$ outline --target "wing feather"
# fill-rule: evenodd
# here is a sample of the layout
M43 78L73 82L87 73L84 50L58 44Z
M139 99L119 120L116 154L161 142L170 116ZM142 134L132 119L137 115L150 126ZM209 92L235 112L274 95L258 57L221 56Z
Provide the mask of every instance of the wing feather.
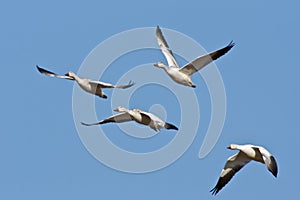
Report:
M162 52L167 60L169 66L180 68L178 66L178 64L174 56L172 51L170 50L168 45L162 33L162 32L158 25L156 29L156 35L157 41L159 45Z
M148 125L146 126L150 125L151 121L152 121L151 117L144 112L140 112L141 116L141 124Z
M261 154L265 164L266 165L268 170L276 177L277 177L278 169L277 163L274 157L269 151L264 148L260 146L259 148L258 146L259 151Z
M63 78L61 79L75 80L71 77L63 75L59 75L55 73L42 68L37 65L36 66L36 67L40 73L50 77Z
M232 178L238 171L250 161L252 161L246 155L246 154L240 151L240 152L234 155L229 158L228 159L222 171L217 183L214 188L209 191L212 192L212 195L216 195Z
M91 79L90 84L93 85L94 83L95 87L99 87L98 86L102 88L118 88L125 89L130 87L134 85L135 83L132 81L131 81L126 85L114 85L112 84L99 81L92 81Z
M198 57L191 62L182 67L179 71L189 76L198 71L207 65L214 60L215 60L227 53L235 44L234 44L232 40L227 46L223 48L205 55L203 56Z
M132 119L130 115L131 114L126 113L122 113L120 114L114 115L110 117L100 121L93 123L87 123L81 122L82 125L89 126L97 125L101 124L112 123L112 122L119 123L130 121L132 121Z

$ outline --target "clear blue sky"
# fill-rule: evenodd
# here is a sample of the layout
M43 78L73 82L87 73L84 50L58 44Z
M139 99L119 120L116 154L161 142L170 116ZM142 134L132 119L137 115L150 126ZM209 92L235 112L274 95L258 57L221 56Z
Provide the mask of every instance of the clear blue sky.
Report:
M1 157L0 176L0 199L228 199L234 195L245 200L256 199L296 199L299 182L297 170L299 165L298 144L300 140L299 131L299 81L300 67L297 61L300 43L299 12L299 1L286 1L282 3L270 1L253 1L249 2L231 1L222 2L210 1L183 1L179 2L167 1L132 1L124 2L110 1L103 3L96 1L59 1L43 2L30 0L2 2L0 7L1 41L0 45L2 73L1 84L1 129L0 152ZM199 130L193 143L181 158L171 165L161 170L144 174L133 174L116 171L102 164L89 153L82 143L75 127L72 112L72 100L73 82L53 79L39 75L34 66L38 64L59 73L78 70L86 56L101 42L113 35L133 28L152 27L157 25L178 31L192 38L209 51L222 47L233 39L237 44L229 53L216 62L224 82L227 99L227 112L225 124L220 138L210 154L201 160L197 157L210 119L210 109L209 94L201 76L193 77L201 104L201 120ZM271 151L277 160L279 167L278 179L274 178L262 164L251 163L238 173L226 187L214 198L209 191L215 184L227 158L236 152L224 148L231 143L252 143L264 146ZM112 132L111 140L132 151L144 151L143 145L152 150L160 147L159 140L153 140L150 147L145 140L137 144L118 132L114 124L109 124L102 128ZM122 65L124 72L132 68L131 64L140 65L165 59L159 51L145 52L124 56L114 63ZM162 96L157 97L155 93L157 88L150 87L136 92L130 106L147 109L159 100L166 105L168 100ZM105 100L96 98L95 103L96 107L104 112L96 112L99 119L111 115L110 98ZM165 130L158 134L162 141L169 141L177 132ZM167 116L169 121L180 125L179 117L175 113ZM119 77L111 77L112 70L101 80L114 83ZM111 97L113 91L106 90L107 95ZM152 98L144 95L153 92ZM168 41L170 46L177 41ZM167 112L171 112L172 108L167 107Z

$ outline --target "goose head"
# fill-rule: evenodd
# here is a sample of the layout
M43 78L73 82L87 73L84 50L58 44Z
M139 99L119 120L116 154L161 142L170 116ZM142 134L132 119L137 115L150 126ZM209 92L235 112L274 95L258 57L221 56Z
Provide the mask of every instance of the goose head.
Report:
M162 62L158 62L154 64L155 67L164 68L168 67Z
M233 149L238 149L239 145L235 144L231 144L226 148L228 149L235 150Z
M65 76L67 76L71 77L75 79L76 75L76 74L70 71L71 72L66 73Z
M114 111L119 112L124 112L128 111L128 109L124 107L120 106L116 108L115 107Z

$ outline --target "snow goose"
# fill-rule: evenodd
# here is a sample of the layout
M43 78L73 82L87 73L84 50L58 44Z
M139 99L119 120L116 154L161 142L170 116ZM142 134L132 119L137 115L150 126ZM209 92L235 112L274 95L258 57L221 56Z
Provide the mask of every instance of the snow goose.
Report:
M103 124L112 122L119 123L130 121L135 121L138 123L148 126L156 131L160 131L162 128L178 130L178 129L175 125L165 122L158 117L151 113L146 112L138 109L134 109L130 110L124 107L120 106L113 110L120 113L121 111L121 114L114 115L98 122L94 123L90 123L90 124L82 122L80 123L83 125L89 126Z
M221 173L218 181L215 187L210 191L214 195L216 195L232 178L235 174L237 172L244 166L249 162L252 160L262 163L266 165L268 170L276 177L277 177L278 167L277 169L277 164L275 159L264 147L251 145L250 144L244 145L231 144L226 148L233 150L239 150L239 152L233 156L229 157Z
M157 62L154 66L164 69L169 76L176 82L183 85L188 86L195 88L197 86L192 83L191 79L191 75L201 69L214 60L215 60L227 53L235 44L234 44L232 40L227 46L223 48L205 55L198 57L189 63L180 68L179 67L177 62L165 39L159 26L157 26L156 33L156 37L161 50L167 60L168 66L167 66L162 62Z
M98 81L94 81L86 78L82 78L78 77L75 73L71 72L69 72L64 75L59 75L50 71L44 69L39 67L40 66L36 66L39 72L47 76L65 79L71 80L75 80L82 89L87 92L93 94L102 98L107 98L106 94L102 91L102 88L121 88L123 89L128 88L134 85L135 84L131 81L126 85L113 85L111 84Z

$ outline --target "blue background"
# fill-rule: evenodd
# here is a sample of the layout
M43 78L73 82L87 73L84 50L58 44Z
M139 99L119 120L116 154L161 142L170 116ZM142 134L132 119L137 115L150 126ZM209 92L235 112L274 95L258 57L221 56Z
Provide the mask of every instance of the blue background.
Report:
M283 198L295 199L298 186L299 144L299 78L300 68L298 63L299 49L299 3L295 1L286 1L282 3L271 1L253 1L249 2L231 1L151 1L147 2L135 1L111 1L104 3L97 1L57 1L45 2L29 0L2 2L0 7L1 41L0 45L2 74L1 79L1 103L0 178L0 199L153 199L235 199L242 198L246 200L256 198L278 199ZM40 76L34 65L38 64L59 73L65 73L70 70L76 72L89 52L102 41L117 33L138 27L153 27L157 25L179 31L194 39L209 51L222 47L233 39L237 45L228 54L216 62L223 78L227 96L227 115L222 135L212 152L202 160L198 159L198 153L209 119L209 95L200 76L192 77L202 101L200 130L188 151L176 162L170 166L159 171L145 174L131 174L119 172L105 166L91 156L82 144L76 131L72 116L72 82ZM215 184L227 158L235 153L225 148L229 143L252 143L264 146L271 151L277 160L279 167L278 179L274 178L263 165L253 162L240 171L224 189L214 198L209 191ZM121 60L127 70L131 69L131 59L140 64L165 60L160 51L153 51L149 60L145 61L143 56L130 56ZM96 104L105 106L109 104L109 100L96 99ZM99 114L99 119L112 114L109 107L104 112ZM179 123L175 115L170 115L167 121ZM110 79L108 75L102 80L114 83L116 79ZM167 138L175 132L161 131ZM144 110L150 104L145 97ZM110 96L112 91L106 89L106 93ZM132 106L142 106L132 101ZM171 47L174 41L168 41Z

